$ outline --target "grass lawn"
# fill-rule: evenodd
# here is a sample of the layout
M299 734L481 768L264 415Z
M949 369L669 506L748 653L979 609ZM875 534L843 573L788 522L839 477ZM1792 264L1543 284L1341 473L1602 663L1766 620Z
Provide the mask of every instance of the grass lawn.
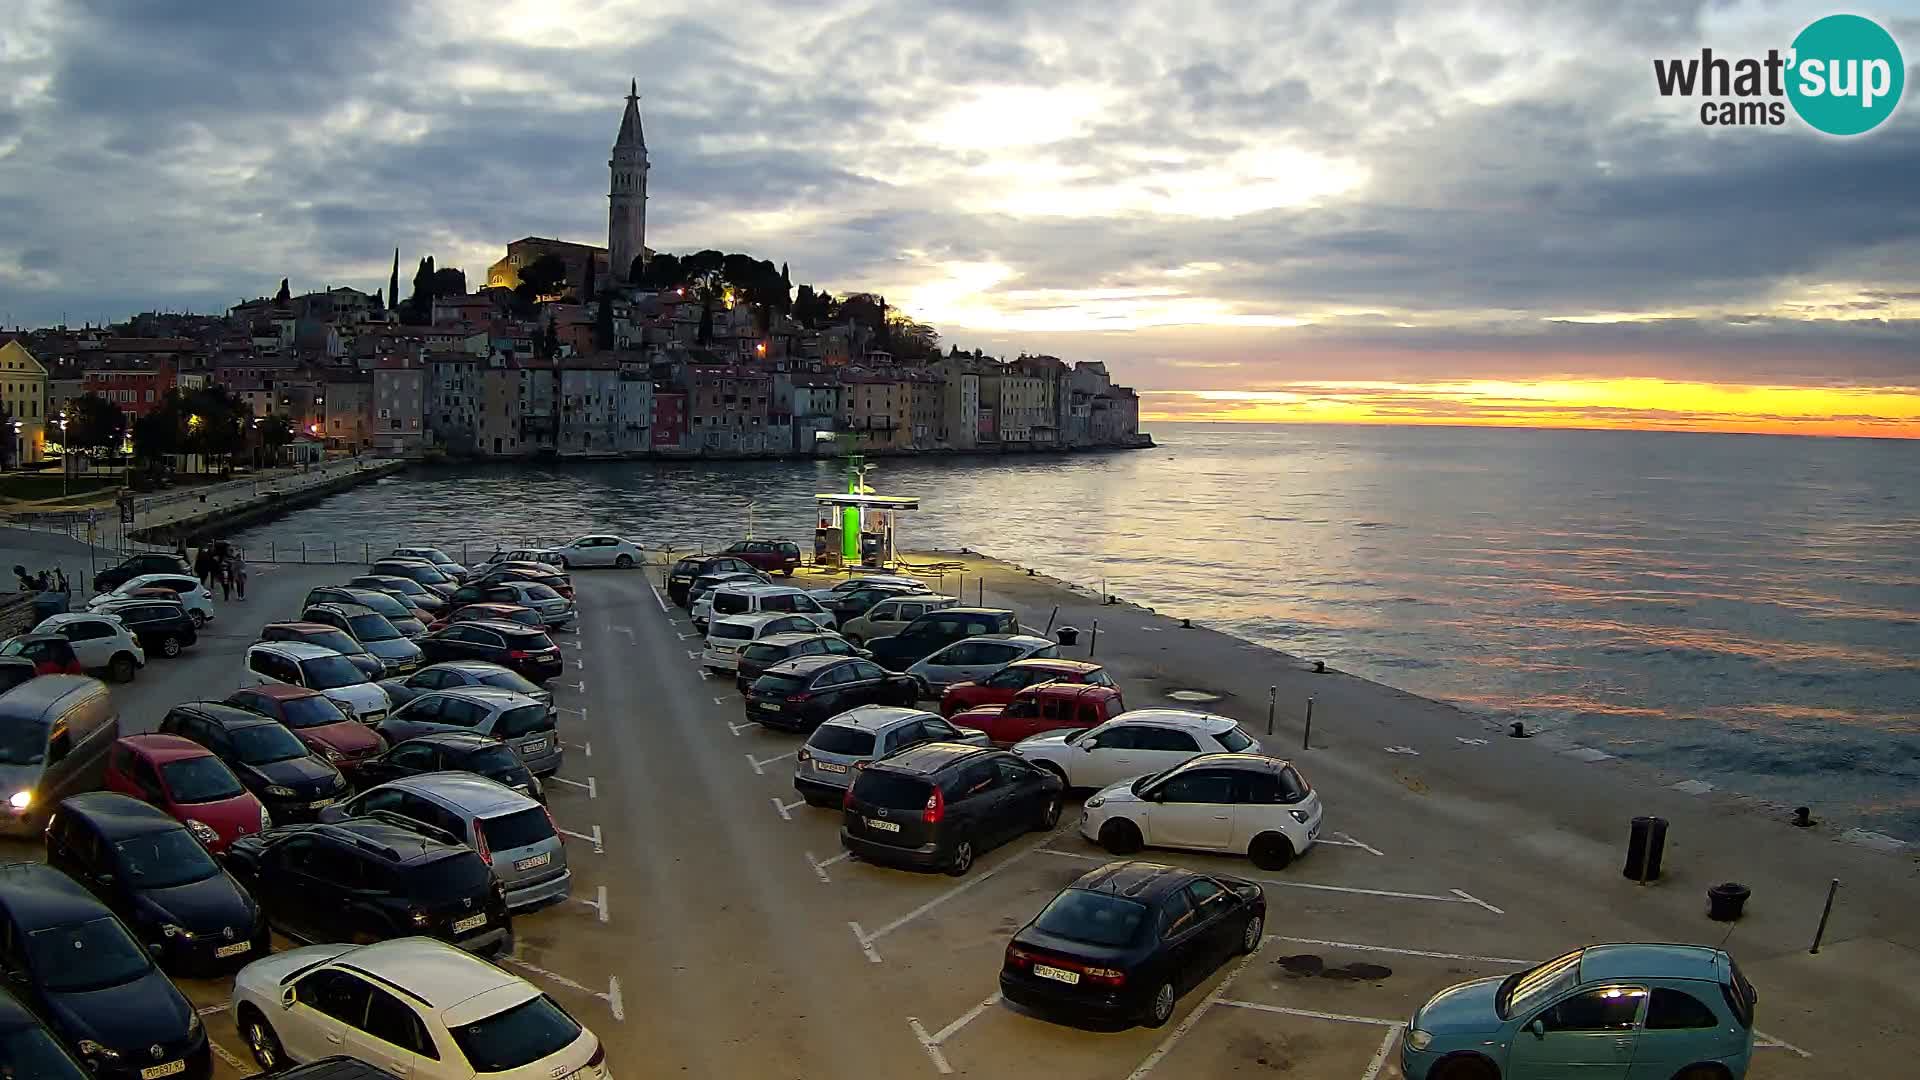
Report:
M58 470L42 473L11 473L0 475L0 499L23 501L35 501L62 497L64 480ZM121 486L121 478L117 476L92 476L84 475L71 478L64 489L66 494L77 495L115 490Z

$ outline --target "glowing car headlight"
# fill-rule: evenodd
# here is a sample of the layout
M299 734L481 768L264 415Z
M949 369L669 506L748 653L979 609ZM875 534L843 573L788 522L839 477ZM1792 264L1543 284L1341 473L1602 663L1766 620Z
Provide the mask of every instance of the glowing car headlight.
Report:
M208 825L198 820L188 819L185 824L191 834L204 845L214 845L218 843L219 837L218 832Z
M30 791L24 790L14 793L8 800L10 806L15 810L25 810L31 806L34 794Z
M1430 1046L1433 1040L1432 1034L1418 1029L1409 1029L1406 1035L1406 1042L1408 1046L1417 1051L1424 1051Z

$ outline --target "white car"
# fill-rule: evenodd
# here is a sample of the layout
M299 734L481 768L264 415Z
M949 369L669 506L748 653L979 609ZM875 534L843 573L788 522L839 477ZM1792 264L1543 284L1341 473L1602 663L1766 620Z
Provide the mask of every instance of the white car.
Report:
M164 573L140 575L130 579L110 592L99 594L88 600L88 608L96 608L113 600L133 598L139 589L163 589L175 593L197 629L214 618L213 595L208 587L190 575Z
M708 628L705 648L701 658L702 665L709 670L732 672L737 669L740 652L747 644L778 633L817 633L820 628L804 615L772 612L745 615L723 616L713 621Z
M469 568L455 561L447 554L438 548L420 545L395 547L386 559L402 558L423 560L433 565L444 574L459 580L464 580L469 574Z
M1092 729L1046 733L1029 737L1011 747L1014 753L1063 777L1070 788L1105 788L1116 783L1170 769L1204 753L1227 752L1239 753L1260 752L1259 743L1241 731L1234 720L1223 716L1179 709L1145 709L1129 711Z
M258 641L247 648L244 685L292 685L320 691L354 718L369 725L377 725L391 710L391 701L384 689L372 681L367 674L338 652L313 643L286 641Z
M587 535L575 539L555 550L562 568L581 567L615 567L621 569L629 569L644 562L644 555L638 546L627 540L611 535Z
M1145 846L1248 855L1261 869L1281 870L1316 841L1324 813L1318 794L1289 761L1264 755L1240 753L1202 754L1164 773L1122 782L1103 789L1086 800L1080 834L1117 855L1130 855Z
M104 670L113 682L129 682L147 660L143 648L119 619L107 614L63 613L50 616L30 632L37 634L56 634L68 640L80 665L88 670Z
M482 1075L500 1080L611 1080L604 1049L597 1037L536 987L488 962L440 941L415 936L362 946L334 944L294 948L247 964L235 978L230 1008L257 1064L267 1073L341 1054L412 1080L471 1080Z

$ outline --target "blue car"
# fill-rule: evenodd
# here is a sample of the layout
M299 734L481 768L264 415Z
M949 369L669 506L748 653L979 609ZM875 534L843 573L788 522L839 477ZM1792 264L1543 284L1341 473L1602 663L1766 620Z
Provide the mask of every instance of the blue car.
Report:
M1699 946L1655 944L1606 944L1576 950L1518 974L1460 984L1441 991L1414 1013L1402 1044L1402 1069L1407 1080L1523 1080L1578 1075L1585 1080L1739 1080L1746 1075L1752 1053L1755 992L1727 952Z

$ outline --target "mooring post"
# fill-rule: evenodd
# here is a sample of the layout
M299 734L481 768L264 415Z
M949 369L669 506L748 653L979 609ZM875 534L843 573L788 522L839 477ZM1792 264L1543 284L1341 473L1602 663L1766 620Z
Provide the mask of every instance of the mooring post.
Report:
M1270 736L1274 734L1274 729L1277 693L1277 686L1270 686L1267 719L1266 733Z
M1090 659L1094 654L1097 641L1099 626L1097 618L1092 621L1090 636L1089 652L1088 655Z
M1302 751L1310 749L1310 740L1315 698L1309 695L1306 703L1305 714L1305 723L1303 732Z
M1050 636L1056 618L1059 610L1059 606L1055 604L1049 617L1046 628L1042 636Z
M1820 947L1829 919L1837 891L1840 884L1840 879L1831 879L1823 910L1809 953L1816 954L1820 951Z

